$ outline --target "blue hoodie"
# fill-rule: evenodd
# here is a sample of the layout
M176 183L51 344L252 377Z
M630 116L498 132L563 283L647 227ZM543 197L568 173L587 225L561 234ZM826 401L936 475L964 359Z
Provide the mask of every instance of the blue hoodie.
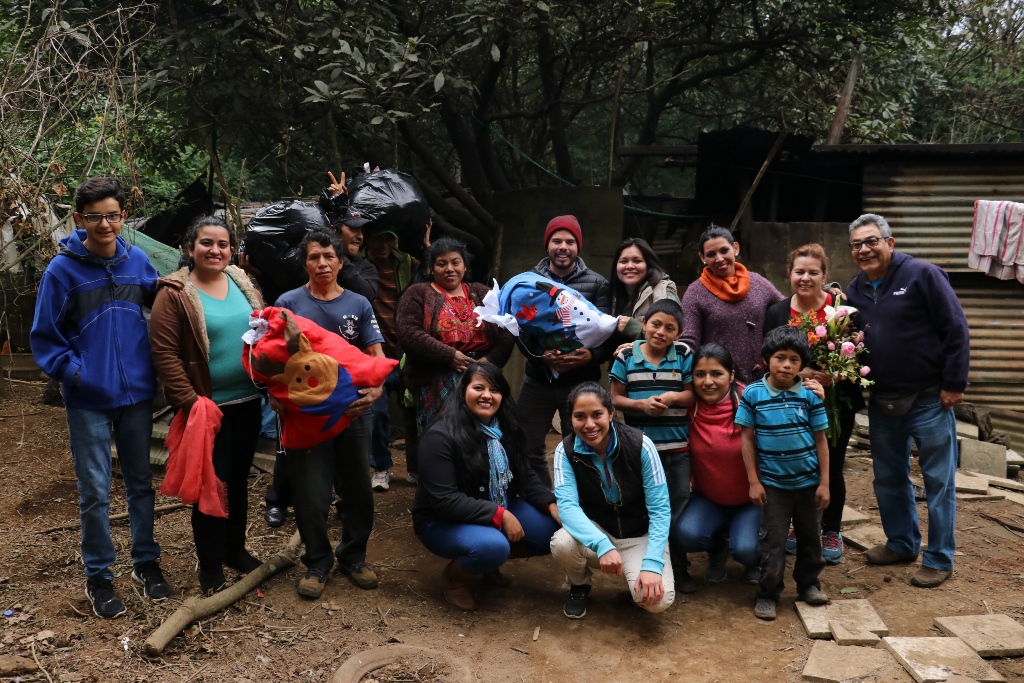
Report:
M967 384L970 355L968 325L964 312L945 272L937 266L894 251L886 275L876 289L861 271L849 285L846 292L848 302L859 310L853 321L864 333L864 343L868 350L865 362L872 368L868 378L876 381L872 389L882 392L914 392L933 387L955 392L963 392Z
M83 244L87 232L77 229L71 236L61 241L61 250L48 266L40 282L30 341L35 361L51 377L62 382L64 401L68 407L102 410L131 405L153 398L156 392L156 380L151 355L147 324L143 309L150 306L154 298L157 273L144 252L118 237L115 255L108 260L89 252Z

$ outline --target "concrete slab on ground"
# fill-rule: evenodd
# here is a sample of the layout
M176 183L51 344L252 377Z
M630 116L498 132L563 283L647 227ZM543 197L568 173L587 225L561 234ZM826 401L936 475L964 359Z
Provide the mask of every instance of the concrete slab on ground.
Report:
M1024 465L1024 456L1022 456L1015 451L1008 449L1006 453L1006 460L1008 465L1016 465L1020 466Z
M842 516L842 526L846 528L868 523L872 521L871 517L865 513L848 506L844 506Z
M804 680L820 683L871 683L884 681L888 683L911 683L912 679L888 651L880 648L856 647L841 647L832 642L821 641L814 644L802 674Z
M794 603L799 617L809 637L816 639L830 639L832 635L829 622L835 622L851 632L867 631L879 636L887 636L889 630L867 599L854 599L852 600L837 600L825 606L812 606L800 601Z
M952 675L965 676L981 683L1001 683L1006 680L959 638L947 637L885 637L882 641L884 647L891 652L918 683L942 683Z
M1024 492L1024 481L1020 480L989 476L986 478L990 486L1002 489L1006 489L1015 491ZM983 475L975 475L979 477Z
M1007 463L1006 458L1006 449L1003 445L978 441L971 439L962 439L960 443L960 456L959 465L963 470L983 473L988 475L1001 477L1005 476Z
M957 493L964 493L980 495L984 495L988 494L988 481L986 476L978 476L964 472L957 471L955 477L955 488Z
M1005 495L1001 493L991 492L987 494L975 494L957 493L955 497L959 500L968 501L996 501L1005 499Z
M985 614L934 618L934 623L945 634L959 638L982 657L1012 657L1024 655L1024 626L1005 614Z
M887 538L882 527L877 524L859 526L843 533L844 542L849 545L859 550L865 551L876 545L887 543ZM924 548L924 540L921 547Z
M860 631L854 632L843 626L841 622L834 620L829 620L829 628L835 643L841 646L867 646L871 647L877 644L880 640L879 636L869 631Z

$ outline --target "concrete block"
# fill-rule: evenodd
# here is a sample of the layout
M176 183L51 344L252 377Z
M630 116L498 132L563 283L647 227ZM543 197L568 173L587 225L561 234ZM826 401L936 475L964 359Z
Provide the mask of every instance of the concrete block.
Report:
M977 472L992 476L1003 477L1006 473L1006 448L1002 445L978 441L970 439L963 439L960 444L960 468L967 471Z
M855 417L854 433L865 438L866 439L869 435L869 420L867 415L861 414L858 413Z
M841 622L834 620L829 620L829 628L833 639L839 646L875 646L880 640L879 636L869 631L861 631L855 632L850 630L843 626Z
M1024 465L1024 456L1022 456L1013 450L1006 450L1006 460L1008 465L1017 465L1019 466Z
M959 638L943 637L887 637L882 640L883 644L914 678L919 683L942 683L954 675L965 676L981 683L1001 683L1006 680Z
M986 495L988 492L988 481L987 477L978 475L968 474L957 470L955 477L955 487L957 493L967 493L979 495Z
M811 606L799 601L795 603L798 615L809 637L816 639L830 639L832 635L829 622L836 622L849 631L856 633L866 631L881 636L888 636L888 628L866 599L856 599L852 600L837 600L825 606Z
M844 543L845 543L859 550L865 551L878 544L883 544L887 542L887 538L881 526L876 525L865 525L843 532Z
M956 422L956 430L958 437L962 437L976 440L979 439L979 428L975 425L958 420Z
M942 632L959 638L982 657L1012 657L1024 655L1024 627L1008 615L1002 614L986 614L935 618L934 623Z
M872 521L871 518L867 514L848 506L844 506L841 523L844 528L868 523Z
M857 647L841 647L832 642L818 641L813 646L802 674L804 680L819 683L866 683L873 682L898 683L911 683L912 679L888 651L879 648Z

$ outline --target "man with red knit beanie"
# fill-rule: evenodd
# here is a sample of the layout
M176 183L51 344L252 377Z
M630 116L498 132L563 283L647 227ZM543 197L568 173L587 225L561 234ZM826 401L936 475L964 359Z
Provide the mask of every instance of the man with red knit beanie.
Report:
M566 405L569 392L582 381L600 380L600 366L608 357L608 348L580 349L568 354L548 350L542 357L534 357L520 344L526 359L526 371L517 402L525 437L525 449L528 460L542 481L551 489L552 480L545 448L545 438L550 428L553 414L558 411L563 434L569 434L572 430L570 415ZM578 219L571 215L561 215L550 220L544 232L544 247L547 254L533 269L546 278L576 290L603 312L610 313L611 291L609 283L604 277L588 268L579 256L582 242L582 231ZM557 378L551 373L552 369L558 372Z

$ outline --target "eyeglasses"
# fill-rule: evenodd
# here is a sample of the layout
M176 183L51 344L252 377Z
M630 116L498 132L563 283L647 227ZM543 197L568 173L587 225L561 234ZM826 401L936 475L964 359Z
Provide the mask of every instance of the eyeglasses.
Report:
M883 241L882 237L875 236L862 240L856 240L849 243L851 251L858 252L863 246L867 246L869 248L875 248Z
M124 221L124 216L122 212L113 212L106 214L91 213L89 214L80 214L81 218L86 224L93 225L99 225L105 218L109 225L116 225Z

